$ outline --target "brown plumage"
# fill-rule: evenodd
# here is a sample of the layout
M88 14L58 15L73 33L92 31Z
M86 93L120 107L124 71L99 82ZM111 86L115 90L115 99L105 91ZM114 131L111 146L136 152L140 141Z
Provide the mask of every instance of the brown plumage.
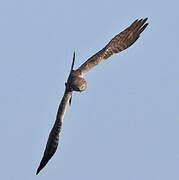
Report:
M61 129L64 117L68 104L71 104L72 92L73 90L71 86L73 78L72 74L74 70L73 70L75 58L75 54L74 54L70 73L68 79L66 84L65 82L65 92L58 109L57 113L56 120L52 129L49 135L47 143L43 157L37 170L36 175L40 172L40 170L44 167L54 154L56 151L58 144L59 140L59 136Z
M71 98L72 94L72 92L66 89L63 97L60 104L57 114L56 120L54 125L49 135L47 143L43 157L37 170L36 174L38 174L40 171L47 163L51 158L56 151L58 144L59 140L59 136L61 129L64 117L67 107L68 104Z
M74 53L71 69L66 85L65 90L65 92L60 104L57 114L55 123L49 135L45 151L43 157L37 170L37 175L40 171L47 163L51 158L55 152L57 148L59 140L59 136L61 129L64 117L68 104L71 104L72 92L75 91L83 91L87 88L87 84L84 78L83 78L86 73L92 68L111 56L112 55L116 53L118 53L129 47L138 39L140 35L144 30L147 27L148 23L146 23L147 19L147 18L138 20L136 20L127 28L123 31L117 35L101 50L90 58L84 63L76 70L73 70L75 58L75 54Z
M140 35L144 30L147 27L148 23L144 24L147 20L147 18L143 19L134 21L130 26L120 33L113 38L105 47L90 58L76 70L76 73L78 73L83 76L84 75L92 68L100 63L111 56L112 55L116 53L118 53L129 47L138 39Z

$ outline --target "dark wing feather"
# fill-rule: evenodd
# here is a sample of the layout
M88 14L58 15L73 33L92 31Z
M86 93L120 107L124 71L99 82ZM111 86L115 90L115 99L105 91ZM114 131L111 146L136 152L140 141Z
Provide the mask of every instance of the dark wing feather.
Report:
M48 162L54 154L56 151L58 145L59 139L59 135L61 130L64 117L66 110L72 95L72 92L70 92L66 90L59 106L59 108L57 114L55 123L49 135L47 143L43 157L37 170L36 174L38 174L40 171Z
M140 35L144 30L147 27L148 23L144 23L147 21L147 18L139 20L138 19L133 22L130 26L123 31L117 35L101 50L90 58L84 63L76 70L76 73L83 76L85 74L92 68L100 63L112 55L116 53L118 53L129 47L138 39Z

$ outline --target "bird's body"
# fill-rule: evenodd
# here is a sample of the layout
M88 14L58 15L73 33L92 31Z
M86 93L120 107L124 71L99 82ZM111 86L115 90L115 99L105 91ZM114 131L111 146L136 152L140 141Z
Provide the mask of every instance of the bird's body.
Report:
M138 39L140 35L144 30L147 27L148 23L146 23L147 19L146 17L145 19L137 20L133 22L130 26L120 33L113 38L105 47L90 58L77 69L73 70L75 58L75 54L74 54L70 73L67 81L65 84L65 92L60 104L57 114L55 123L49 135L45 151L43 157L37 170L37 175L43 167L44 167L54 154L56 151L58 144L59 140L59 136L61 129L64 117L68 104L71 104L72 92L75 91L80 92L85 90L87 86L87 82L84 78L84 76L88 71L108 58L112 55L116 53L118 53L129 47Z

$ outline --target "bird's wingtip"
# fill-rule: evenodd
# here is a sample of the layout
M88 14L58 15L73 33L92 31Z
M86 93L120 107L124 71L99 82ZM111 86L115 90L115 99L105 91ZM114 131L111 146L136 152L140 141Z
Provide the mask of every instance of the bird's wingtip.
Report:
M37 176L43 167L40 166L42 165L40 165L37 170L36 173Z
M45 166L49 160L51 158L43 157L37 170L36 175L38 175L38 174Z

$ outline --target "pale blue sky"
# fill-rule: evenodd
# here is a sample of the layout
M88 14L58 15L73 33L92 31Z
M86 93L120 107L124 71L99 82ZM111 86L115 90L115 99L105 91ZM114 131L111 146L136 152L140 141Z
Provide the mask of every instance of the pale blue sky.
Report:
M29 1L17 0L0 0L0 79L1 87L0 100L1 118L0 135L1 148L0 159L0 179L7 180L47 180L51 179L72 180L110 180L170 180L179 180L179 174L179 69L178 42L179 22L178 24L179 14L178 9L179 5L177 1L150 0L146 1L142 0L129 1L111 0L100 1L94 0L87 1L81 0L51 0L33 0ZM134 45L125 51L112 57L107 61L92 70L87 76L88 88L84 93L74 93L71 107L68 108L64 121L60 142L57 152L42 171L36 177L35 172L41 160L49 133L55 120L56 112L64 91L64 85L70 69L73 51L76 50L76 62L75 67L77 67L106 44L111 38L129 25L137 18L148 18L149 25L140 38Z

